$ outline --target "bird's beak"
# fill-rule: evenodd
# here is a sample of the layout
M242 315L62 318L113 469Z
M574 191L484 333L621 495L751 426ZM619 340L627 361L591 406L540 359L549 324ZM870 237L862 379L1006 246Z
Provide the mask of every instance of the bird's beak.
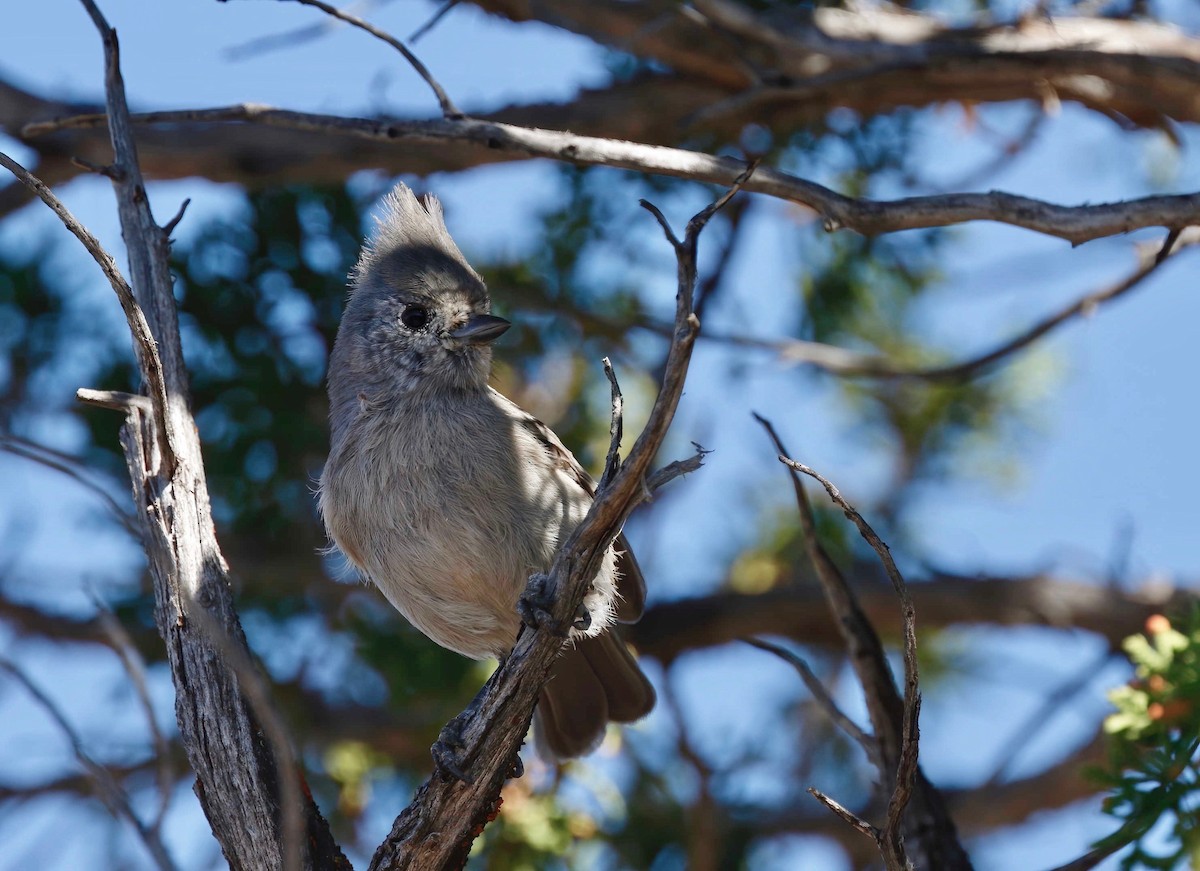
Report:
M495 316L483 314L474 314L464 324L457 328L448 332L449 337L463 344L472 345L480 345L489 343L497 338L509 329L511 324L508 320Z

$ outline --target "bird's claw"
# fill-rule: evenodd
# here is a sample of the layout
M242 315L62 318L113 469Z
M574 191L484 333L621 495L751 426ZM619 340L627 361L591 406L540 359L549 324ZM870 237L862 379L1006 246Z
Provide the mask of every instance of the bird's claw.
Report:
M531 576L525 590L518 599L517 610L524 624L535 630L545 626L557 635L566 636L552 613L554 601L547 588L548 575L538 573Z
M447 723L440 732L437 740L431 747L431 755L438 773L443 781L457 780L467 784L473 784L473 778L464 771L466 744L464 734L464 722L460 714Z
M517 609L524 624L535 630L546 626L556 635L563 638L568 637L570 633L562 628L560 622L553 617L552 610L555 601L547 589L548 576L540 573L531 576L525 590L518 600ZM586 632L592 626L592 617L587 607L581 604L569 628Z
M589 610L582 604L581 604L572 623L572 628L584 632L588 631L592 624L592 617Z

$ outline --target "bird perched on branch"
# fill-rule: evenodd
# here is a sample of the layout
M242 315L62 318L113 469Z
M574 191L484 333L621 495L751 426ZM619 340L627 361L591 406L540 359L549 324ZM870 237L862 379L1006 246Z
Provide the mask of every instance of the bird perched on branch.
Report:
M320 507L328 532L339 549L413 625L438 644L476 660L509 655L522 625L517 606L531 575L548 571L559 547L588 512L595 483L550 429L489 386L492 343L511 323L490 313L489 291L450 237L438 199L418 196L401 183L387 196L381 217L351 276L351 290L328 367L332 447L321 479ZM582 613L540 696L535 717L536 744L545 757L564 758L587 754L600 743L608 721L633 722L650 712L656 695L628 649L611 630L614 621L633 622L641 616L646 592L642 575L622 536L608 553L585 599Z

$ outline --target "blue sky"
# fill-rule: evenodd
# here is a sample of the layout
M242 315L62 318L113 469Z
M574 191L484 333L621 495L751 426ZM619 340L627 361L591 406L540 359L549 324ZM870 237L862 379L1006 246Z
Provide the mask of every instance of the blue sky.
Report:
M949 567L1000 572L1045 569L1082 577L1102 574L1122 527L1132 530L1132 577L1188 580L1198 577L1196 434L1200 429L1195 379L1200 301L1191 253L1166 268L1134 294L1057 334L1042 346L1043 366L1029 366L1027 386L1038 425L1012 452L1017 473L1005 483L967 471L957 484L922 493L913 518L927 551ZM318 12L295 4L198 0L165 4L111 0L102 6L122 37L124 73L132 105L142 108L206 106L248 101L316 111L436 114L436 104L422 82L387 47L345 27L304 46L231 62L226 51L253 38L322 21ZM684 558L689 571L674 573L653 595L680 596L718 580L721 559L757 521L756 514L680 513L687 504L715 504L731 495L782 505L791 497L781 473L774 492L744 478L767 448L748 411L771 416L807 462L833 478L848 494L870 495L888 470L818 379L801 379L766 357L735 382L725 374L723 349L702 345L674 433L682 447L695 436L715 450L704 473L679 484L667 517L630 531L650 568ZM1078 247L1011 228L976 223L961 229L929 319L930 330L964 352L986 348L1040 315L1133 269L1132 238L1102 240ZM1054 640L1046 633L963 629L963 642L995 663L995 681L965 700L952 689L930 697L924 716L923 760L933 779L962 784L983 776L1011 727L1040 702L1039 693L1097 654L1093 639ZM460 106L470 111L510 102L568 98L577 88L605 81L602 55L588 42L541 25L507 26L463 5L419 44L419 54ZM988 186L1069 203L1200 188L1196 131L1184 130L1185 148L1178 153L1156 132L1121 134L1110 122L1067 106L1025 154L988 181ZM0 456L6 487L0 506L0 530L27 529L19 560L60 580L29 594L84 608L87 595L76 580L98 563L137 558L124 543L89 541L81 524L87 498L37 470ZM0 70L34 91L85 99L100 99L100 43L82 8L66 0L48 0L8 8L0 35ZM532 216L554 189L550 167L523 162L427 181L445 199L454 235L467 252L514 250L529 242ZM775 203L760 211L734 269L731 299L720 316L765 336L780 332L793 312L790 289L800 266L789 234L788 207ZM736 688L737 695L688 692L688 706L699 714L699 740L720 744L768 689L793 676L749 650L730 650L699 659L688 682ZM1047 867L1075 855L1110 827L1091 806L1037 821L1020 834L1000 833L978 846L979 868ZM956 178L991 154L956 108L936 112L920 158L931 180ZM188 180L153 187L150 195L162 220L187 196L195 200L181 235L236 200L233 190ZM89 177L63 188L61 196L115 253L121 249L108 183ZM24 713L8 738L30 750L19 763L30 775L61 758L44 721ZM1093 728L1096 718L1064 721L1030 749L1021 765L1033 767L1058 757ZM113 697L96 673L120 673L93 662L73 672L78 685L65 687L71 709L85 712ZM97 270L77 251L62 265L97 301L98 316L121 321ZM390 3L371 15L382 27L403 36L423 22L433 7L424 3ZM53 217L34 208L0 226L0 244L17 244L53 230ZM647 293L669 301L675 275L664 245L661 273L646 273ZM1028 108L1001 107L983 113L990 125L1018 129ZM788 843L762 866L786 868L807 847ZM1097 676L1092 709L1102 711L1101 688L1122 678L1113 671ZM45 439L69 448L78 433L49 427ZM34 651L49 680L60 680L61 663ZM78 846L49 857L56 867L72 867ZM184 815L175 824L183 843L201 836L182 834L196 818ZM630 203L630 220L657 229ZM802 854L826 868L826 851ZM854 713L858 694L846 688L845 703ZM670 214L680 227L689 214Z

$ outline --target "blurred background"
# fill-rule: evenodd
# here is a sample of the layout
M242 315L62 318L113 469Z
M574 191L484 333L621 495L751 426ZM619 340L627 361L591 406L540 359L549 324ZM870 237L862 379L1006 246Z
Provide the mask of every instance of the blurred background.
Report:
M813 365L810 343L837 346L908 371L981 355L1082 296L1124 280L1165 233L1146 230L1080 245L989 222L869 237L825 230L811 210L744 193L701 236L701 341L663 462L705 446L707 465L638 511L626 529L650 585L650 611L630 633L661 695L646 721L611 734L595 756L553 770L532 757L476 849L472 868L863 869L878 861L871 844L811 799L809 785L871 815L874 771L857 745L834 727L787 664L736 639L769 636L804 656L850 716L865 723L863 700L801 548L790 481L751 411L772 420L795 457L831 478L892 546L915 591L924 695L921 764L946 797L979 869L1049 868L1068 862L1139 813L1148 831L1128 861L1185 863L1194 847L1185 791L1158 822L1124 803L1101 725L1134 670L1120 644L1154 614L1190 603L1200 571L1197 529L1196 259L1183 250L1126 295L967 378L863 377ZM491 286L496 311L516 324L497 346L496 386L552 426L587 467L598 470L608 438L608 392L599 359L612 356L626 396L626 432L636 436L653 400L675 291L675 258L639 197L659 205L677 228L720 192L703 184L450 147L394 145L228 125L144 130L143 157L160 223L191 199L172 246L184 341L221 544L236 576L238 609L322 807L355 865L363 865L430 768L429 745L485 679L489 670L428 643L324 548L312 492L327 448L324 368L361 238L379 196L399 178L444 200L451 233ZM154 868L137 834L110 814L77 753L103 765L183 869L224 868L175 738L173 697L117 440L119 415L77 407L77 387L128 389L137 382L128 331L103 276L52 214L6 180L0 191L0 754L0 869ZM892 76L867 98L837 88L798 105L733 100L747 67L767 79L770 57L723 48L727 33L670 43L687 10L673 3L434 3L375 0L352 8L413 47L460 107L472 115L735 155L749 154L846 194L879 198L992 188L1074 205L1200 188L1196 120L1157 106L1148 87L1145 116L1012 92L891 98ZM393 49L296 3L107 0L102 7L121 37L124 76L134 111L254 103L356 117L438 118L432 94ZM0 34L0 147L44 178L123 265L111 183L70 164L72 155L103 163L103 132L22 138L21 125L103 102L102 46L82 7L65 0L9 7ZM1190 2L1047 2L927 0L906 14L946 25L1035 27L1053 13L1163 29L1192 76L1200 55L1200 8ZM898 639L899 607L872 554L820 495L820 529L888 643ZM818 18L811 5L745 1L744 8L787 31ZM820 13L902 15L900 7L831 5Z

